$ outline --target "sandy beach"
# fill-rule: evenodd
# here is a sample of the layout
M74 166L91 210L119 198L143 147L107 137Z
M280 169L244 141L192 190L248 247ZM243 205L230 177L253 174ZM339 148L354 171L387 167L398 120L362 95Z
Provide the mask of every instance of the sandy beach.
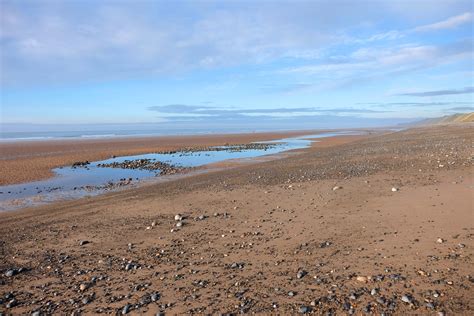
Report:
M474 245L472 150L472 125L453 125L445 127L424 128L373 136L329 139L294 155L277 160L249 164L179 179L175 181L88 198L0 214L0 312L16 314L34 313L87 314L225 313L332 314L364 313L470 315L474 308L472 261ZM244 142L241 138L223 138L216 142Z
M304 131L236 134L230 134L218 135L218 134L186 136L140 137L131 137L103 139L85 139L34 141L6 142L0 143L0 185L5 185L43 179L53 176L51 169L62 166L70 165L78 161L93 161L105 159L115 156L123 156L184 149L182 148L205 148L211 146L221 146L227 144L242 144L251 142L275 140L285 137L293 137L315 133L320 133L325 131Z

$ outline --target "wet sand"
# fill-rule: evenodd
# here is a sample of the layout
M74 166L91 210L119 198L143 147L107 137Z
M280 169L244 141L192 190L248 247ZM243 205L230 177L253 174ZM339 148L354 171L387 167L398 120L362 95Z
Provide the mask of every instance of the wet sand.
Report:
M0 143L0 185L12 184L44 179L53 176L52 169L62 166L70 165L78 161L95 161L109 158L114 155L119 156L133 155L165 151L178 150L184 148L203 148L211 146L218 146L228 144L241 144L258 141L264 141L323 132L325 131L297 131L293 132L252 133L244 134L210 135L186 136L146 137L117 138L103 139L34 141L10 142Z
M472 315L474 307L472 259L474 252L472 125L416 129L395 133L319 143L311 148L278 160L242 164L231 169L218 170L173 181L80 200L0 214L0 312L18 314L34 312L68 314L124 313L139 314L225 313L328 314L421 314ZM176 214L182 215L182 227L177 227Z

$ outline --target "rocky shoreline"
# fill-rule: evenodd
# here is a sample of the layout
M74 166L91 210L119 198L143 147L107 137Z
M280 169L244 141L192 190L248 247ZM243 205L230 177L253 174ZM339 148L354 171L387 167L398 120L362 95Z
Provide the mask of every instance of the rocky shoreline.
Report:
M159 175L169 175L174 174L190 168L182 167L164 162L153 160L155 159L137 159L135 160L126 160L122 162L118 162L106 163L98 164L97 167L104 168L110 168L133 169L146 170L153 171L157 171Z

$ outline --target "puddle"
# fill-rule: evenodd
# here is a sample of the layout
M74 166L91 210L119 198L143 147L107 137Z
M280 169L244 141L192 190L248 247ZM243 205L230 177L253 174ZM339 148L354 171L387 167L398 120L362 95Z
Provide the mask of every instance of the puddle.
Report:
M84 167L65 167L53 169L55 176L50 179L6 186L0 186L0 211L12 210L24 207L39 205L61 200L75 199L87 196L92 196L111 191L115 191L125 188L135 187L142 183L158 180L163 177L163 171L158 168L151 170L140 168L135 169L104 167L100 165L128 165L128 161L136 161L141 159L147 163L157 163L157 165L169 165L178 169L198 167L231 159L245 159L277 154L291 150L308 148L315 139L343 135L352 135L361 134L357 132L345 131L341 132L324 133L293 138L286 138L272 141L258 142L253 144L265 144L269 146L255 146L256 148L237 147L229 146L212 147L207 150L166 153L155 153L111 158L106 160L92 162Z

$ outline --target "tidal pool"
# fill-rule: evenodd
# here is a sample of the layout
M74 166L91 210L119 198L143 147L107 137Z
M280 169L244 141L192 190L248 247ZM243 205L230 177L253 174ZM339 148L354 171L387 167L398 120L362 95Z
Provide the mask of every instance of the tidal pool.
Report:
M255 149L243 149L230 146L211 147L209 150L176 152L172 153L154 153L138 155L116 157L105 160L92 162L84 167L64 167L53 169L55 176L49 179L13 185L0 186L0 210L4 211L48 203L55 201L73 199L101 194L107 192L136 186L142 183L161 178L159 169L155 170L103 167L99 165L115 163L119 164L128 161L143 159L160 162L181 168L192 168L233 159L245 159L278 154L286 151L306 148L319 138L329 137L341 135L355 135L361 132L343 131L339 132L323 133L292 138L285 138L277 140L264 142L259 142L255 144L268 144L272 146Z

